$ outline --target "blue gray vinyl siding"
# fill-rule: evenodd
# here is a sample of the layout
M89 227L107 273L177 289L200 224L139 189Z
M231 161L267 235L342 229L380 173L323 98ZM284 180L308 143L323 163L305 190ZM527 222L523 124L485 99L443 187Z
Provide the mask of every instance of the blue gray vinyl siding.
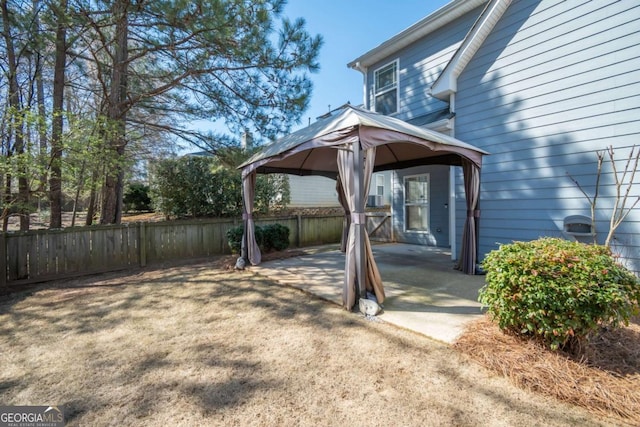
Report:
M449 247L449 212L448 208L449 182L449 166L436 165L434 166L415 167L394 172L393 183L392 220L394 237L397 242L443 247ZM430 177L429 222L429 232L419 232L405 231L404 210L404 177L423 174L429 173Z
M374 73L376 69L399 58L399 112L392 116L405 120L411 120L436 111L441 110L449 104L427 95L429 88L452 57L480 13L481 9L476 9L446 26L436 31L423 43L416 43L402 50L397 54L369 67L367 76L368 86L367 94L368 98L368 104L373 110L373 93Z
M534 239L541 236L561 236L565 216L579 214L589 216L589 202L567 175L574 177L590 195L594 192L597 163L596 152L613 145L619 173L632 147L640 141L640 4L632 1L596 1L520 0L512 4L459 78L456 99L455 137L491 152L484 160L481 181L480 258L503 242ZM640 207L637 207L618 229L614 246L633 270L640 271ZM615 190L612 169L605 159L597 215L598 240L602 243L608 231ZM458 173L456 225L461 230L465 212L463 187ZM640 170L630 196L640 196Z

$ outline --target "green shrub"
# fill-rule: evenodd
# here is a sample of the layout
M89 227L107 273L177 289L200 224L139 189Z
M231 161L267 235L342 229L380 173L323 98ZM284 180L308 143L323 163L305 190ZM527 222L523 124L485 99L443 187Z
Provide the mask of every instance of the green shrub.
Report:
M137 182L132 182L127 187L123 196L123 203L125 212L136 211L148 211L152 210L152 202L149 196L150 188L145 184Z
M232 217L242 214L242 178L239 170L222 167L216 158L210 157L187 156L176 159L165 159L154 164L152 168L152 182L151 195L156 209L168 216L179 217ZM285 209L290 199L289 181L287 175L275 174L261 175L256 178L256 187L254 212L264 214Z
M289 245L289 231L288 227L278 224L271 224L273 225L259 226L255 227L256 240L262 251L267 252L273 250L280 251L286 249ZM232 253L237 254L241 253L242 238L244 229L242 225L230 229L226 232L228 244Z
M630 317L637 313L640 300L640 283L633 273L615 261L608 246L590 245L554 238L543 238L529 242L516 242L504 245L487 255L482 265L486 273L486 284L480 291L480 302L487 307L489 313L501 329L539 338L552 349L570 349L584 340L601 326L616 327L623 323L627 325Z
M229 229L226 234L228 244L230 249L233 254L239 254L241 250L242 241L243 233L243 226L240 226Z
M289 245L289 231L288 227L278 224L273 224L262 227L263 249L266 251L274 250L279 251L286 249Z

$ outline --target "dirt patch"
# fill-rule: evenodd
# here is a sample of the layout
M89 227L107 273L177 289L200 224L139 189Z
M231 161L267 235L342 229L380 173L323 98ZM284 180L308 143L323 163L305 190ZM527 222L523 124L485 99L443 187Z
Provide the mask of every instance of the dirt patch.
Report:
M486 317L469 325L454 347L490 369L509 379L513 383L521 387L581 406L596 414L612 418L635 425L640 425L640 326L636 320L627 327L611 330L604 330L583 349L579 358L560 352L551 352L535 341L527 341L515 336L502 333L497 326Z
M12 295L0 304L0 353L3 359L0 374L0 401L7 405L63 404L69 426L84 425L193 425L232 426L313 425L422 426L427 425L490 426L583 426L616 425L620 423L589 415L586 411L519 389L449 347L425 337L350 313L335 305L251 274L215 268L219 260L119 276L95 277Z

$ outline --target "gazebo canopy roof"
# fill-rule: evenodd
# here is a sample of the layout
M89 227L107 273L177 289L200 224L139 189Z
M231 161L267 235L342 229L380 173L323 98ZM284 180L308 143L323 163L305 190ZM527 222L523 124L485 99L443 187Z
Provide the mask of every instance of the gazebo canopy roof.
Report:
M260 173L284 173L300 175L323 175L333 177L337 175L336 149L347 149L349 143L359 141L363 149L378 147L375 159L374 171L397 169L426 164L441 164L460 165L463 156L481 168L482 156L488 153L462 141L434 131L415 126L398 119L376 113L357 107L347 105L340 113L317 121L309 126L277 140L266 146L239 167L243 169L243 175L256 171Z

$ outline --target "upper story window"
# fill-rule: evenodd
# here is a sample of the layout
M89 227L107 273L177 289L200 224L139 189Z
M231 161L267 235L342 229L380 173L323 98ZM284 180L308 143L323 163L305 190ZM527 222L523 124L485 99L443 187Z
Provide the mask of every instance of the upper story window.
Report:
M374 71L374 89L375 111L387 115L395 113L398 111L398 60L396 60Z

